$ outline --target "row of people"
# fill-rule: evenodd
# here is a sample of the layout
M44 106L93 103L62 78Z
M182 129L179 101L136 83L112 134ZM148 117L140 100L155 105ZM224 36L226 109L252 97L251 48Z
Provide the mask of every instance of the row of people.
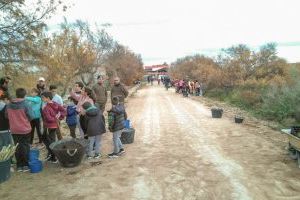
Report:
M76 126L78 126L80 131L80 137L88 139L89 143L88 153L88 158L99 158L100 154L100 149L101 135L106 132L105 120L103 114L107 100L107 91L103 84L103 79L98 76L98 83L93 88L83 87L83 83L76 82L75 87L70 91L70 95L68 103L64 105L62 99L57 93L57 86L51 85L47 91L44 78L40 78L38 82L37 87L32 89L30 94L27 97L27 91L23 88L18 88L15 93L16 98L11 99L9 95L8 90L4 91L0 89L0 121L1 119L0 131L7 131L11 133L14 141L18 146L16 150L17 171L28 171L28 157L30 146L33 143L34 133L36 129L40 145L42 143L46 146L48 154L46 160L56 163L57 159L51 150L50 145L58 139L62 138L60 131L60 123L65 117L70 130L70 135L75 138L75 134ZM108 111L112 118L109 129L113 134L114 150L108 157L116 157L125 152L120 139L121 132L124 128L124 121L127 115L124 106L124 99L128 96L128 92L124 86L120 83L120 79L116 77L111 90L112 108ZM41 130L41 119L42 123L43 132ZM96 152L92 156L92 150Z

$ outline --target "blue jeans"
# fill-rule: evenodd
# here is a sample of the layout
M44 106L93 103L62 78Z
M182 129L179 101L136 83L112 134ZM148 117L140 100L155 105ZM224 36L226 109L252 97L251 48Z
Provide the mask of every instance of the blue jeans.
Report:
M121 135L123 130L118 130L120 131L113 132L113 137L114 149L114 153L119 153L120 149L124 148L123 147L123 145L120 139Z
M94 136L88 137L89 142L88 155L88 156L92 156L92 151L95 150L95 154L100 154L101 141L102 135L96 135L98 136Z

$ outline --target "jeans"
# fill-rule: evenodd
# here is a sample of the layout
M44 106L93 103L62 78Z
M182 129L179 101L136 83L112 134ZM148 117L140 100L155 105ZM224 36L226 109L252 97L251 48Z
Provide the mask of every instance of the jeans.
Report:
M123 147L123 145L120 139L121 135L123 130L118 130L120 131L113 132L113 137L114 149L114 153L119 153L120 149L124 148Z
M92 156L92 152L94 148L95 152L95 154L100 154L101 142L102 135L98 135L96 136L92 136L88 137L89 144L88 153L89 156Z
M42 143L42 139L41 126L40 118L37 119L33 119L30 123L31 123L31 126L32 130L30 134L31 135L30 144L33 144L34 136L35 128L39 139L39 143Z
M28 132L28 134L13 134L13 139L15 144L18 144L15 154L16 159L17 163L17 168L21 167L28 166L28 162L30 147L30 142L31 136Z
M55 159L55 155L54 154L50 148L50 145L56 141L56 133L57 129L55 128L44 128L43 137L42 135L43 141L48 151L48 156L51 156L51 159Z

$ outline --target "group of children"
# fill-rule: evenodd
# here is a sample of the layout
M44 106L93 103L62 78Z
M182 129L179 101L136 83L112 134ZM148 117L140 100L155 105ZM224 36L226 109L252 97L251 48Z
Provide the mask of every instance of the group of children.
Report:
M30 147L33 143L34 133L36 131L39 145L46 145L47 153L46 161L54 163L58 162L55 156L51 150L50 145L57 140L63 139L59 128L61 121L66 117L66 122L70 130L70 136L76 139L76 126L80 131L80 138L89 140L89 144L87 150L87 159L96 159L100 157L101 138L106 131L105 119L103 115L104 110L96 107L91 88L83 87L83 83L77 82L74 89L70 92L70 96L67 103L64 105L62 99L56 92L57 87L53 85L47 90L44 83L44 79L40 78L37 87L32 89L29 96L24 88L17 88L15 94L16 98L12 99L6 94L0 91L0 118L1 120L0 131L8 131L12 136L14 143L18 144L15 155L17 163L17 171L29 171L29 165L28 160ZM110 157L117 157L125 152L120 138L122 131L125 127L124 122L127 117L124 105L120 100L118 96L112 97L112 108L108 111L109 119L109 130L113 133L114 149L112 153L107 155Z

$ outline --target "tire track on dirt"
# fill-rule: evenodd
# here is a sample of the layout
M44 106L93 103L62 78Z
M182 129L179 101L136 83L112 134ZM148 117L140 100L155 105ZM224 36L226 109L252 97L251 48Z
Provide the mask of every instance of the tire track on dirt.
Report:
M198 120L194 117L192 113L187 112L183 106L175 106L174 101L171 101L170 97L166 96L170 106L172 107L173 111L177 117L177 121L181 121L185 122L188 126L187 127L188 132L193 135L194 139L194 143L191 143L191 147L196 150L204 156L214 164L217 170L221 172L225 176L228 178L233 189L232 198L237 199L250 200L251 198L246 187L242 184L239 177L243 175L243 171L242 167L232 160L224 157L218 150L211 141L212 140L206 132L202 128L198 126ZM177 105L185 105L186 102L182 99L178 99ZM207 112L204 113L207 115Z

